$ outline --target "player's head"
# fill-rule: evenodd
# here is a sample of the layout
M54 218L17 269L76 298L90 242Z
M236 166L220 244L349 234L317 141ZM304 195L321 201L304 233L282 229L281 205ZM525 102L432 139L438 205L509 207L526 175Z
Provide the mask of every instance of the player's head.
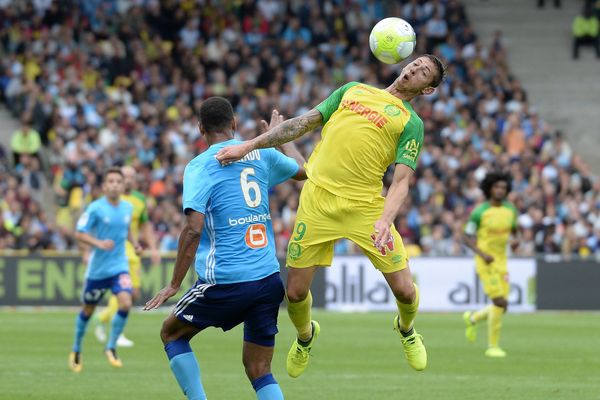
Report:
M104 173L103 182L103 191L106 196L111 200L117 200L123 192L124 188L124 178L120 168L118 167L111 167Z
M438 57L430 54L426 54L416 59L404 67L394 83L397 89L404 92L414 93L416 95L426 94L425 95L433 93L435 89L442 81L445 75L446 71L445 65Z
M511 190L512 188L512 179L509 173L501 172L489 172L485 177L479 186L488 200L499 201L503 201Z
M134 167L130 166L124 166L121 168L121 172L123 176L124 182L124 189L126 193L128 193L132 190L135 189L136 183L136 171Z
M229 101L223 97L215 96L207 99L203 102L200 108L200 119L199 117L200 130L203 135L208 135L222 133L232 135L232 133L236 127L233 109Z

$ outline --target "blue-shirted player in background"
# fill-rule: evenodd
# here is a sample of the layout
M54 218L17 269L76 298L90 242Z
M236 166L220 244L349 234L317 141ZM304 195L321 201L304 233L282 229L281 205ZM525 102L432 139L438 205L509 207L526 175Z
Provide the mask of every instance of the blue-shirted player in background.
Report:
M81 345L89 320L93 313L96 306L108 289L117 296L120 311L113 317L110 336L105 349L105 354L110 364L115 367L122 367L122 362L117 356L115 351L117 339L123 330L132 304L132 286L128 271L129 267L125 251L125 243L127 239L132 240L137 253L141 250L139 244L134 241L129 229L132 216L132 205L119 199L124 190L124 179L120 168L111 168L105 173L103 181L103 191L105 196L91 203L78 220L76 237L79 241L93 247L88 263L85 284L82 299L83 304L81 311L77 317L75 327L75 336L72 351L69 355L69 368L75 372L81 372L82 368Z
M279 307L284 295L284 289L279 274L280 267L277 259L268 198L268 189L290 178L301 180L306 178L303 158L293 145L281 148L285 155L273 149L263 149L250 153L240 161L224 167L213 157L222 147L239 142L232 138L236 127L232 106L223 97L213 97L204 101L200 109L200 129L210 146L206 151L192 160L185 169L183 185L183 210L188 221L180 236L177 256L171 283L146 304L145 309L154 309L176 294L195 256L195 266L199 280L179 301L164 322L160 334L174 375L188 399L206 399L201 380L199 366L189 343L191 338L204 329L211 326L228 330L244 322L243 362L246 373L260 400L278 400L284 398L280 388L270 371L273 354ZM271 119L271 128L284 119L274 110Z

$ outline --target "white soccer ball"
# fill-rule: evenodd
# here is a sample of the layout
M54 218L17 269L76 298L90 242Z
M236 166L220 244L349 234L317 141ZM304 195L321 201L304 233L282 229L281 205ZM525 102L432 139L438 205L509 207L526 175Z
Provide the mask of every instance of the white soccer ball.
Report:
M369 37L369 42L370 48L375 57L382 62L388 64L395 64L405 59L411 55L415 48L416 44L416 35L412 26L403 19L394 17L389 17L378 22L373 28Z

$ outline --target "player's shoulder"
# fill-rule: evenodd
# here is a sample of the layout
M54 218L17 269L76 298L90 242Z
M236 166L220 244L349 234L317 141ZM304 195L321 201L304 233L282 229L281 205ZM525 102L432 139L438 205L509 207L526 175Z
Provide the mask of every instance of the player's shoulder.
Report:
M509 201L507 200L506 200L502 202L503 207L507 208L512 211L516 213L517 211L517 209L515 205Z
M86 209L88 212L96 210L104 207L107 205L107 201L105 197L103 196L102 196L91 202L89 204Z
M144 194L136 190L132 190L131 195L132 197L145 203L145 199L146 201Z
M478 205L472 210L471 215L479 215L481 214L490 208L490 204L489 201L484 201Z

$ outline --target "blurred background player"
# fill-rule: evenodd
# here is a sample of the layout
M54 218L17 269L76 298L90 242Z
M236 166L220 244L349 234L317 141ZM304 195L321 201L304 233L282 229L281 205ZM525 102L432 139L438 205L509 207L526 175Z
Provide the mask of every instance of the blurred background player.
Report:
M408 195L409 187L424 140L424 124L409 102L417 96L431 94L444 78L445 68L441 60L432 55L424 55L406 65L391 85L384 89L356 82L347 83L310 111L283 123L261 136L238 145L224 148L216 156L223 163L236 161L255 149L274 146L291 141L323 124L322 137L307 163L308 180L302 190L294 231L289 244L286 263L289 268L287 282L288 313L297 331L297 335L288 354L287 365L288 374L293 377L301 375L308 365L311 348L320 331L320 325L311 319L312 296L310 289L317 268L331 265L336 240L346 238L355 243L383 275L396 299L398 313L393 322L394 329L398 331L409 366L419 371L426 368L427 357L422 338L413 327L418 309L419 295L408 265L408 257L401 238L393 224ZM382 179L390 164L394 164L394 174L385 199L382 195Z
M77 317L75 327L75 336L72 351L69 356L69 366L72 371L79 373L82 369L81 346L89 320L105 292L110 289L117 299L118 303L118 311L112 320L110 336L105 348L105 354L110 364L114 367L122 367L122 362L117 356L115 348L117 339L124 329L132 302L131 293L132 289L125 249L125 243L128 237L137 252L141 249L131 234L130 225L133 210L131 204L120 199L124 189L123 174L119 168L111 168L105 173L103 185L104 196L92 202L81 216L77 224L76 239L92 248L87 268L82 300L83 304L81 311Z
M507 245L512 234L516 234L517 228L517 210L506 198L511 190L511 176L507 173L493 172L487 174L481 184L481 189L488 200L475 208L471 214L465 229L464 243L475 252L475 258L476 270L485 292L493 303L476 312L467 311L462 315L466 325L466 339L474 343L477 336L477 323L484 320L488 320L488 348L484 354L489 357L505 357L506 353L499 346L500 332L502 324L502 316L507 310L510 288L507 261ZM513 250L518 246L518 242L515 238L511 243Z
M160 254L158 250L152 225L149 221L146 205L146 200L143 194L136 190L137 185L136 174L136 170L131 166L125 166L121 168L124 179L124 192L121 196L121 200L125 201L131 204L133 208L133 214L130 228L133 237L136 241L140 239L140 230L142 236L143 242L149 247L150 251L151 261L153 266L160 264ZM140 296L142 266L140 257L135 251L133 244L127 240L126 247L126 253L129 266L129 273L131 278L132 288L132 296L134 303ZM95 334L98 340L102 343L106 341L106 327L118 310L118 301L114 295L109 298L108 305L99 315L95 329ZM117 346L130 347L135 343L121 334L117 341Z
M243 362L246 372L259 400L279 400L284 398L281 390L271 371L279 307L284 297L284 288L279 274L280 266L277 258L269 205L269 189L290 178L305 180L304 160L293 144L284 145L281 150L293 159L273 149L257 150L233 165L222 167L215 159L215 155L223 146L240 143L232 138L236 127L232 105L223 97L211 97L203 102L200 108L200 129L210 147L190 162L185 169L183 185L183 208L187 223L180 237L176 262L171 283L146 304L145 310L156 308L169 298L176 294L194 258L198 281L179 301L162 326L161 337L175 377L188 399L201 400L206 398L201 380L200 369L189 342L197 333L211 326L229 330L244 322ZM283 118L274 110L271 117L270 128L281 122Z

